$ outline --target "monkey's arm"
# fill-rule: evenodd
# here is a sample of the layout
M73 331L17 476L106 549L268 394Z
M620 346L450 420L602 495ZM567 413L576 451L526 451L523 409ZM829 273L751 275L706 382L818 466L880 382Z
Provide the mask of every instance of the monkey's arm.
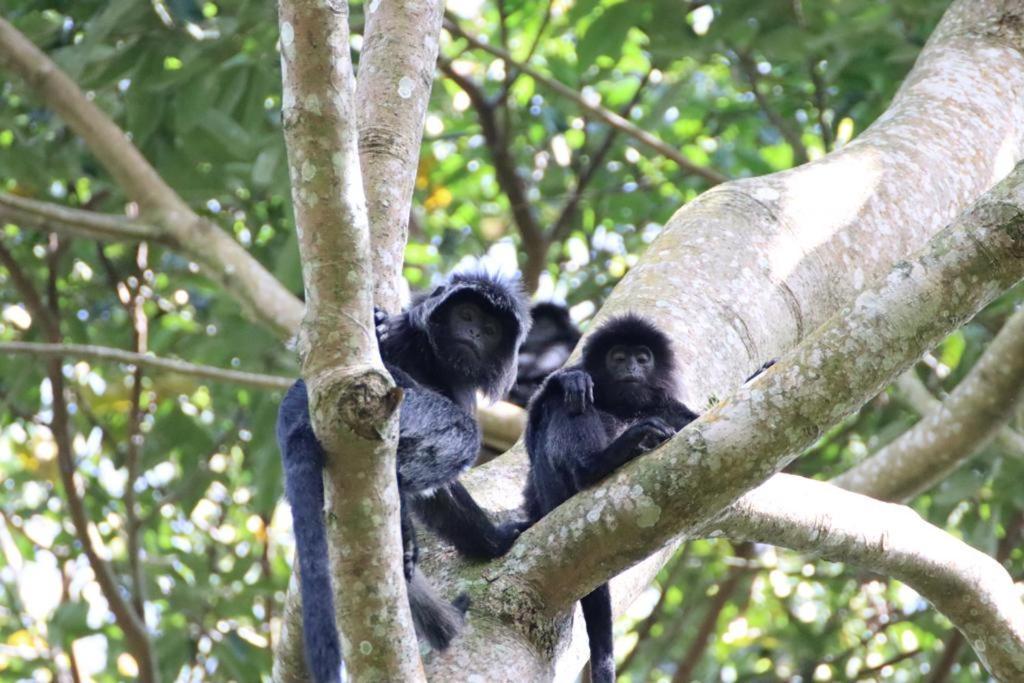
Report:
M660 411L656 414L671 426L676 431L681 430L691 422L699 417L699 414L691 410L684 404L678 401L671 401Z
M580 452L567 451L570 457L568 467L578 490L592 486L632 459L655 448L673 436L675 431L669 424L657 417L649 417L641 420L631 426L603 449L587 456Z
M455 481L430 493L413 498L413 506L418 516L426 526L450 543L463 555L471 558L490 559L504 555L528 524L516 521L495 525L460 482Z

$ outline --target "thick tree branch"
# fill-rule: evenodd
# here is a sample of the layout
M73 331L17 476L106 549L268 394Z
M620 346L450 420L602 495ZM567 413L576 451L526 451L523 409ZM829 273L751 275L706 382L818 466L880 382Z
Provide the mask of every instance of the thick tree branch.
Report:
M702 411L712 396L723 397L765 359L779 356L864 291L864 285L886 275L897 260L921 247L970 202L1008 172L1024 150L1024 35L1019 29L1024 12L997 0L957 0L946 13L888 110L860 138L825 158L782 173L729 183L712 189L677 212L641 260L616 288L598 317L627 310L643 311L672 335L678 352L689 360L681 367L682 399ZM470 654L504 648L519 653L523 672L567 671L585 659L585 639L558 628L559 620L529 619L500 620L518 595L536 616L543 607L531 590L490 584L475 595L474 628L446 654L431 661L429 672L440 679L476 674L501 678L503 669ZM526 465L522 450L514 451L470 472L463 480L487 507L517 506ZM612 581L616 610L624 608L650 582L661 563L652 560ZM567 550L565 556L579 558L618 544L604 537L584 550ZM578 509L567 526L581 526L592 506ZM468 566L457 573L463 581L480 574ZM547 538L539 535L516 544L523 549ZM539 635L527 644L523 633Z
M159 227L162 236L149 236L145 238L176 242L186 254L204 268L204 272L238 300L249 315L265 324L283 338L293 335L301 318L302 304L254 258L228 234L209 221L200 217L167 185L113 121L88 98L58 66L7 21L0 17L0 66L15 73L78 134L129 197L139 204L145 220ZM39 220L25 214L26 219Z
M579 107L630 137L676 163L685 171L703 178L712 185L723 182L728 179L717 171L701 166L690 161L676 149L617 114L597 104L590 102L575 90L525 64L519 63L506 51L491 45L466 32L452 18L445 18L444 26L452 35L466 40L471 46L489 53L505 61L507 65L512 66L531 77L540 84L575 103Z
M895 440L859 464L831 481L838 487L890 501L906 500L930 488L988 445L1014 414L1024 394L1024 310L1011 316L972 369L937 410L932 412Z
M178 360L133 352L109 347L74 344L21 342L0 342L0 354L20 354L56 358L69 357L119 363L129 365L150 368L212 381L232 383L261 389L276 390L287 389L295 380L290 378L224 369L211 366L199 365Z
M558 609L646 555L645 551L698 526L743 491L781 468L829 427L867 401L901 371L989 301L1024 277L1024 168L1023 164L915 255L899 263L876 287L866 289L851 306L834 316L774 367L704 414L666 446L634 462L594 490L581 493L542 520L524 538L542 538L553 533L564 542L558 556L521 543L509 568L533 582L545 576L541 592L548 609ZM591 519L599 520L572 530L572 520ZM617 529L615 545L607 542L608 529ZM594 547L595 539L602 537L604 550ZM974 286L949 286L970 281ZM716 481L713 492L706 482ZM688 476L678 478L680 467Z
M375 283L375 300L378 306L394 311L400 306L399 285L401 280L410 209L418 164L422 134L438 51L443 5L441 0L412 3L399 0L384 0L365 5L366 20L356 93L361 165L369 215Z
M368 220L359 161L355 100L355 80L350 59L347 3L313 0L283 0L278 4L283 87L282 112L307 306L298 344L310 401L310 416L317 438L327 455L328 534L335 601L345 662L351 678L362 681L421 680L422 671L402 574L398 492L395 475L395 451L398 435L397 407L401 396L381 364L372 320L373 284ZM284 668L295 659L282 656L277 659L276 680L303 680L302 671ZM294 651L290 644L281 643L283 653Z
M932 413L941 409L943 402L935 398L924 384L916 375L914 371L910 370L902 375L895 383L900 396L904 402L922 418L927 417ZM1006 424L998 432L995 438L996 443L1005 453L1014 457L1024 457L1024 435Z
M987 669L999 680L1014 681L1024 677L1024 606L1014 583L1000 563L927 522L905 506L883 503L865 496L838 490L832 485L781 473L736 501L726 517L713 523L712 527L733 537L766 542L861 566L897 578L915 589L956 625L966 637Z

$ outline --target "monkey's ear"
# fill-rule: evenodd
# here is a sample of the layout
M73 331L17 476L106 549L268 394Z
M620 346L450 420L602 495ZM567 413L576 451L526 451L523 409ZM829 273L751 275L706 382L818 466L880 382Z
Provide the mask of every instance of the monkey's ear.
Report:
M431 293L428 298L434 298L442 294L445 290L445 285L440 285L434 289Z

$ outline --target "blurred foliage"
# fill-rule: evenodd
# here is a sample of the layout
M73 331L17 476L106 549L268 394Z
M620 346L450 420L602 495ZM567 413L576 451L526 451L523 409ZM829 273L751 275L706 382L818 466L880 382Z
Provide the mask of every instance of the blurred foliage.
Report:
M463 30L489 41L682 150L687 158L733 178L773 172L846 143L882 112L947 4L938 0L762 2L460 0L448 8ZM196 210L216 221L298 294L301 284L280 126L280 80L274 3L260 1L0 0L0 12L47 52L124 128L160 173ZM141 475L135 484L147 607L163 680L265 681L291 560L287 509L279 505L280 468L271 428L280 394L148 373L142 380ZM618 626L626 681L669 680L708 617L714 634L691 673L699 681L924 680L940 660L952 627L905 586L850 568L758 546L738 560L725 542L693 541ZM553 226L582 181L579 205L550 239L539 294L567 300L580 320L589 316L675 210L708 186L503 62L446 34L441 50L485 95L538 226ZM49 680L71 663L100 683L130 678L136 666L96 584L67 514L49 422L54 398L42 361L0 357L0 680ZM294 356L179 255L152 245L141 269L135 246L51 237L8 224L0 238L27 280L58 315L65 341L132 348L132 319L117 295L120 288L144 298L150 351L200 363L294 376ZM413 288L483 252L498 266L525 259L516 225L476 108L456 83L440 76L434 87L419 169L406 272ZM62 368L69 391L75 462L93 538L125 587L131 587L125 499L132 402L131 369L68 360ZM17 81L0 85L0 190L111 214L133 210L121 191L69 129ZM992 448L913 504L923 516L1008 563L1016 577L1024 568L1020 544L1003 541L1020 523L1022 463ZM827 479L893 438L917 418L895 395L886 392L834 430L792 469ZM937 396L956 386L1020 296L1012 292L936 350L917 371ZM45 340L11 271L0 267L0 340ZM983 681L986 676L968 646L946 681ZM715 595L726 588L721 611L708 614ZM354 4L352 20L358 34L363 7Z

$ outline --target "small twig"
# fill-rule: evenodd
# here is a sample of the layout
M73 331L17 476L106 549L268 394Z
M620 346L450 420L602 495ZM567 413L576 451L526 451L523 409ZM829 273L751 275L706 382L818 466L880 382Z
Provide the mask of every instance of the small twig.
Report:
M0 219L37 230L77 234L99 240L148 240L170 245L174 242L170 236L156 226L123 217L68 207L0 192Z
M115 362L146 367L209 380L227 382L271 390L288 388L294 382L293 378L231 370L189 363L181 360L165 358L108 347L76 344L17 342L0 342L0 353L14 353L34 355L54 358L69 357Z
M474 47L485 51L504 60L532 78L539 83L575 103L581 108L674 162L684 169L703 178L713 185L724 182L729 178L717 171L694 163L688 159L678 150L615 113L597 104L589 102L577 91L527 65L518 62L507 52L463 31L454 20L446 18L444 26L452 34L467 41Z
M774 108L759 87L760 77L755 60L746 52L734 47L737 56L739 68L746 78L750 86L751 91L762 111L772 124L776 128L793 150L794 160L797 165L804 163L808 160L808 152L800 137L800 131Z
M598 148L593 154L586 168L578 175L576 184L549 232L549 241L553 243L563 241L567 236L572 227L571 221L587 187L596 176L598 170L613 145L619 131L612 126L608 131ZM631 99L621 110L624 117L639 101L651 75L650 69L641 79L636 91Z

